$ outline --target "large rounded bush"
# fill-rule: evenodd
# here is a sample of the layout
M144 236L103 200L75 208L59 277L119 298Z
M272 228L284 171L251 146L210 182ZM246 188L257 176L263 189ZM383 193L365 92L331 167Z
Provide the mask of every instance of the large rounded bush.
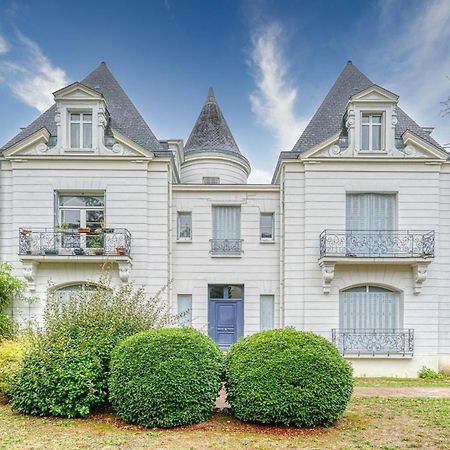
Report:
M289 328L262 332L242 339L230 347L226 360L226 383L231 412L239 419L244 421L309 427L322 425L329 426L341 417L351 396L353 387L351 367L342 357L333 345L325 339L312 333L301 332Z
M214 403L220 389L223 370L223 354L210 338L191 328L167 328L151 331L142 332L126 339L113 351L111 361L111 373L109 384L111 402L118 415L125 421L149 427L169 427L200 422L210 417L214 408Z

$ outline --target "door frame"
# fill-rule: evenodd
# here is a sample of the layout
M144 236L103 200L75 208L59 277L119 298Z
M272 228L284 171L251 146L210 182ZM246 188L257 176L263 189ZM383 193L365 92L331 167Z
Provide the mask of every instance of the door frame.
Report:
M214 283L207 285L208 311L208 336L215 341L214 337L214 331L213 326L211 322L213 317L214 311L214 302L217 301L234 303L237 305L236 312L237 310L236 323L236 340L243 336L244 330L244 304L245 292L243 284L235 284L231 283L225 284L218 284ZM231 299L226 295L223 296L223 298L218 298L214 299L210 297L210 288L215 286L219 286L223 288L223 292L225 292L225 288L229 286L236 286L240 287L242 291L242 295L240 299Z

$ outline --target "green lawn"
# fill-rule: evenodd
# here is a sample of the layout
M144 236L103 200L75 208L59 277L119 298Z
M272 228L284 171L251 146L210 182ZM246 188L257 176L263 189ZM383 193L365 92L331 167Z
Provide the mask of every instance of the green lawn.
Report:
M432 379L427 378L423 379L419 378L387 378L383 377L371 378L354 378L354 385L358 387L420 387L435 386L450 387L450 376L445 376L441 375L440 378Z
M447 449L450 441L450 400L441 399L353 398L343 419L333 427L326 429L298 429L292 428L255 426L240 423L226 413L216 413L211 420L201 424L169 430L146 430L139 427L125 425L109 413L97 414L85 419L63 419L26 417L13 413L7 404L0 405L0 449L7 449L150 449L299 449L408 449L412 448Z

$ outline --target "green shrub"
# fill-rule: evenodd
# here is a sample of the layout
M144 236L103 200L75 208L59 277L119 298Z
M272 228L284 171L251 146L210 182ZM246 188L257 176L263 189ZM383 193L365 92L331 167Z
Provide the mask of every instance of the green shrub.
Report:
M8 340L13 338L14 334L14 328L13 323L11 319L8 315L5 314L0 312L0 342L5 339Z
M443 372L437 372L431 369L424 366L419 372L418 374L419 378L423 379L436 380L445 380L450 379L449 375Z
M185 327L163 329L140 333L125 340L113 351L111 361L110 396L111 402L118 415L125 421L149 427L170 427L201 422L211 416L216 398L221 387L221 376L223 372L223 354L212 340L198 331Z
M14 298L17 297L23 296L24 290L26 285L25 282L15 277L11 274L12 270L12 266L9 264L4 262L0 262L0 311L9 306Z
M231 411L238 419L249 422L258 422L268 424L280 424L309 427L314 426L329 426L341 417L351 396L353 385L351 367L341 356L333 345L325 339L312 333L301 332L288 328L263 332L241 339L230 348L226 358L226 381L228 400L231 406Z
M51 415L67 417L85 416L95 407L107 401L108 389L107 383L111 351L121 340L138 332L162 326L175 320L167 311L158 296L149 299L142 289L135 290L131 284L114 289L110 287L109 280L101 279L104 287L93 291L81 291L62 303L51 291L48 296L44 317L45 321L44 331L36 334L29 353L25 358L18 380L12 390L12 404L14 409L24 414L41 415Z
M17 377L21 366L22 361L26 351L29 346L29 341L25 339L19 341L5 340L0 343L0 392L6 395L10 395L11 388Z

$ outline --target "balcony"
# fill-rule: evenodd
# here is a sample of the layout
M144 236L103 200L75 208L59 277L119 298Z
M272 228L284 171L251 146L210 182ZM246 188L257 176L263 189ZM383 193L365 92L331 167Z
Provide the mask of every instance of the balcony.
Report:
M327 257L373 258L432 258L434 255L435 231L366 231L344 230L324 230L320 236L320 258Z
M53 229L35 229L21 228L19 231L19 255L61 256L85 256L89 257L94 256L130 256L131 240L131 235L127 229L117 228L106 228L99 231L92 232L87 229L78 229L64 231L60 231Z
M414 293L418 295L427 276L427 267L434 257L435 237L435 232L431 230L423 231L410 230L406 231L393 230L389 231L369 230L365 231L353 230L330 230L326 229L320 235L319 241L320 251L319 264L322 270L323 286L324 293L329 293L331 282L334 277L335 266L343 264L397 264L410 265L413 271L414 279Z
M229 256L233 257L240 256L242 252L242 245L243 239L210 239L211 247L210 251L211 255L216 256Z
M414 329L387 329L383 330L373 329L332 329L332 341L342 355L353 356L357 357L364 356L370 356L374 357L379 356L396 356L409 357L413 356L414 346Z
M106 228L92 232L88 229L70 229L66 230L48 229L38 229L20 228L19 233L19 254L24 270L24 276L27 280L31 291L35 289L36 270L39 263L44 262L50 263L67 262L81 262L102 263L106 261L113 261L118 264L120 280L127 283L131 269L131 260L130 256L131 246L131 233L125 228Z

